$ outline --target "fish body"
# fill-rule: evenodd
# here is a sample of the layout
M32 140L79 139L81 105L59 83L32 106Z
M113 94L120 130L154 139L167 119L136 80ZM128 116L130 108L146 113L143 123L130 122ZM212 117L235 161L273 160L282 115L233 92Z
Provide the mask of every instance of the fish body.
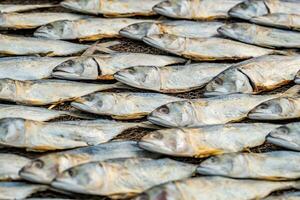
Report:
M126 92L122 93L102 92L98 93L94 93L77 99L71 103L71 107L72 106L80 110L96 114L104 115L108 115L116 119L136 119L141 118L149 114L153 110L158 107L169 102L179 101L184 99L157 93L132 93Z
M146 151L138 147L137 142L131 141L115 141L88 147L84 147L72 150L48 154L40 157L34 160L24 167L20 172L20 176L24 179L34 182L49 184L55 179L55 177L67 169L79 165L86 163L118 158L145 157L157 157L157 155Z
M204 20L221 19L228 18L228 11L233 7L243 1L239 0L217 0L213 1L207 0L168 0L160 3L154 6L153 10L159 14L162 15L173 18L186 19Z
M13 154L5 153L0 153L0 179L1 181L6 180L17 180L21 179L19 175L19 170L20 172L21 168L28 164L30 161L31 160L25 157Z
M63 20L54 22L41 27L35 31L34 36L39 37L51 39L60 39L69 40L78 39L82 41L93 41L98 40L104 38L111 38L120 37L119 32L121 29L129 25L141 22L153 22L153 20L138 19L124 18L87 18L89 19L69 20Z
M159 67L157 66L139 66L125 69L117 72L114 76L117 80L133 87L161 92L166 93L176 93L185 92L201 88L214 77L220 73L228 68L232 64L218 63L205 63L201 62L203 63L198 63L186 65L170 66Z
M300 56L296 55L289 56L277 55L266 55L268 56L263 56L244 61L234 65L230 68L224 71L219 74L211 81L207 85L205 89L205 96L211 96L222 95L236 93L247 93L254 94L275 89L281 86L289 83L293 81L295 76L300 68Z
M254 17L264 16L266 15L278 13L293 14L299 14L300 10L299 1L295 0L247 0L238 4L229 10L229 14L230 16L248 20Z
M300 198L300 192L286 192L280 195L273 195L266 198L263 200L299 200Z
M215 21L213 22L203 22L184 20L177 20L175 21L151 22L143 22L130 25L120 30L120 35L132 39L138 40L142 40L143 37L151 35L164 34L168 34L191 38L204 38L218 36L219 34L217 31L218 28L224 25L224 23Z
M154 131L144 136L139 142L139 146L150 151L173 156L188 157L204 157L233 152L239 152L245 149L261 145L264 143L269 132L280 126L281 125L258 123L249 124L251 123L242 124L234 123L235 124L214 125L197 128L165 129Z
M19 29L32 29L55 21L64 20L75 20L83 18L86 18L86 16L69 13L43 12L35 12L33 13L13 13L1 14L0 17L0 28Z
M99 54L90 56L71 58L64 62L58 65L53 69L52 76L58 78L74 80L94 80L98 79L103 80L110 80L114 79L113 75L118 71L127 68L137 66L162 66L179 63L182 63L186 60L178 57L177 57L139 53L115 53L111 54Z
M201 163L197 169L197 173L204 175L213 175L229 177L234 178L243 178L259 179L268 180L294 180L299 178L300 176L299 164L300 160L300 153L291 151L272 151L274 152L260 153L243 153L227 154L209 158Z
M300 128L300 124L297 122L293 123L290 123L279 127L270 132L270 133L267 138L267 141L278 146L284 147L284 148L293 150L298 151L300 151L300 134L299 130Z
M9 118L5 119L1 119L0 122L1 131L0 136L0 145L21 148L25 148L30 151L41 151L58 150L95 145L107 142L119 134L128 129L138 127L147 127L147 124L139 123L125 123L107 120L76 121L50 122L51 123L27 120L15 118Z
M139 196L136 200L179 200L186 199L201 200L205 199L214 200L246 200L259 199L263 198L267 196L271 193L278 190L288 189L295 188L299 188L299 182L291 181L273 181L251 180L247 180L233 179L215 176L209 177L199 177L187 179L180 181L171 182L160 186L155 187L147 191L143 194Z
M265 55L282 53L284 52L264 48L251 45L227 39L221 38L192 38L182 37L173 35L163 34L158 35L153 35L144 37L143 40L146 44L165 51L191 59L196 60L202 61L223 60L235 60L246 59L254 57Z
M56 80L47 80L25 81L19 81L8 79L1 79L0 82L1 88L0 95L0 99L19 103L23 104L36 105L45 105L53 103L61 102L70 100L98 91L123 87L119 84L95 84L75 82L70 81Z
M31 10L42 8L48 8L53 7L56 5L48 4L39 4L41 5L35 4L37 5L31 4L22 5L12 4L0 4L0 12L1 14L4 13L19 12Z
M17 199L24 199L27 197L31 196L33 193L40 192L44 191L48 189L48 186L35 184L32 184L24 182L0 182L0 199L14 200Z
M300 48L300 32L295 31L285 30L257 25L248 23L234 23L228 24L223 26L218 29L219 33L225 36L239 41L264 47L279 48Z
M35 54L51 56L63 56L70 55L82 52L86 50L90 47L89 45L70 43L70 42L55 40L44 39L31 37L15 36L11 36L0 34L0 55L33 55Z
M120 17L137 16L135 15L142 16L148 16L155 15L154 11L152 11L152 7L157 4L161 2L163 0L148 0L142 3L138 2L134 0L65 0L60 3L60 5L66 8L80 12L91 14L102 14L107 17Z
M178 180L192 176L197 166L180 162L169 159L161 159L155 160L142 158L134 159L121 159L91 163L89 163L72 168L64 172L53 181L51 185L60 189L87 194L101 195L110 196L114 198L123 198L135 195L154 186L174 180Z

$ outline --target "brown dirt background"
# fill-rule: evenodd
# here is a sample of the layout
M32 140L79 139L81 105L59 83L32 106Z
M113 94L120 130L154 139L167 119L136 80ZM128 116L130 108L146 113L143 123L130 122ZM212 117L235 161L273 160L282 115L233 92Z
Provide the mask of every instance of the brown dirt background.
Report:
M113 47L111 49L116 51L123 52L146 53L168 55L164 52L146 45L144 43L131 40L127 39L119 38L121 39L114 39L120 42L120 44ZM105 197L92 196L88 195L74 194L63 194L58 192L50 191L40 192L32 195L31 197L38 198L61 198L103 200L110 199ZM138 140L147 133L150 131L142 128L134 128L136 129L127 130L120 135L115 139L123 139ZM59 0L2 0L0 3L3 4L34 4L51 3L56 4L60 2ZM26 152L25 150L14 148L0 148L0 153L14 153L32 158L35 158L39 156L45 154L43 153ZM255 148L250 149L249 151L254 152L265 152L274 150L278 150L282 149L271 144L265 143L265 144ZM191 99L198 98L202 97L202 89L189 92L175 95L179 97ZM70 12L72 11L59 7L54 8L42 9L31 11L28 12ZM1 31L0 33L13 34L31 36L34 30L19 30L17 31ZM204 159L184 158L174 158L174 159L185 162L193 163L198 164ZM68 103L64 103L55 107L54 109L63 110L74 110ZM271 92L271 93L275 93L283 91L293 85L289 85ZM79 120L72 117L64 117L55 120L55 121L68 120ZM112 41L112 39L103 39L102 42ZM116 92L121 92L126 90L110 90ZM135 89L133 91L142 92L148 92ZM251 120L245 120L243 121L251 123ZM105 118L102 116L95 116L99 118ZM277 123L283 123L281 122L274 122ZM281 192L275 192L279 194Z

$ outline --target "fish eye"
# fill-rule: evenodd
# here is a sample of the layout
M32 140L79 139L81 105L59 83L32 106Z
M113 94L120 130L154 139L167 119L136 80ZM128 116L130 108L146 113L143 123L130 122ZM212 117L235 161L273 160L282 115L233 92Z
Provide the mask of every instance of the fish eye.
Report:
M44 162L41 160L37 160L33 162L33 166L39 169L43 168L44 166Z
M248 6L244 3L243 3L239 6L243 9L246 9L247 7Z
M259 104L258 109L267 109L268 108L268 104L264 103L260 105Z
M217 158L215 157L211 157L210 161L211 159L211 163L212 161L213 163L217 162Z
M127 70L129 72L127 73L134 74L136 70L133 68L131 68Z
M104 106L103 105L103 101L102 100L98 100L97 102L97 106L100 107Z
M74 169L70 169L69 171L68 169L68 173L70 177L72 177L76 175L76 171Z
M166 114L170 113L169 112L169 108L167 106L163 106L159 108L158 111L159 112Z
M135 24L131 25L131 28L134 29L138 29L139 27L139 25L138 24Z
M214 82L219 85L222 85L223 84L223 80L222 79L218 77L218 78L215 79Z
M152 134L152 138L154 139L158 139L159 140L163 139L163 135L160 133L154 133L156 134Z
M288 134L289 132L289 128L285 126L283 126L277 129L278 131L279 132L281 133L279 134Z

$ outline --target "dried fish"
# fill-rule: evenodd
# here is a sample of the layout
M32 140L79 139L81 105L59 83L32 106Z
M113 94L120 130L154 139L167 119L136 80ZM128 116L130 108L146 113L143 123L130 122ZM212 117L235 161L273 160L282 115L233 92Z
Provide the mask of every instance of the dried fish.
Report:
M164 34L169 34L174 35L191 38L202 38L218 36L219 34L217 31L218 28L224 25L224 23L215 21L213 22L203 22L183 20L178 20L174 21L152 22L143 22L130 25L120 30L120 35L132 39L138 40L142 40L143 37L151 35Z
M47 154L38 158L34 160L29 164L24 167L20 172L20 176L25 179L34 182L50 184L55 177L67 169L82 164L92 162L118 158L145 157L158 157L158 155L146 151L138 147L137 142L131 141L115 141L94 146L86 147L55 153Z
M192 164L188 164L172 160L167 158L155 160L142 158L136 159L121 159L84 164L67 170L61 174L53 181L51 185L57 188L65 190L79 193L109 196L114 199L128 198L144 191L145 190L157 185L171 181L191 177L195 171L196 166Z
M22 5L12 4L0 4L0 13L4 13L19 12L31 10L42 8L48 8L53 7L56 5L48 4L35 4L37 5L31 4Z
M238 93L250 93L255 94L261 92L275 89L281 86L292 82L295 76L300 68L300 56L298 55L287 56L275 55L268 55L255 58L239 63L224 71L215 77L212 81L207 84L205 94L207 96L223 95L227 94Z
M300 48L300 32L295 31L285 30L257 25L248 23L232 23L223 26L218 29L219 33L225 36L239 41L264 47L279 48Z
M25 157L13 154L4 153L0 153L0 179L1 181L6 180L17 180L21 179L19 175L19 170L20 172L21 168L28 164L30 161L31 160Z
M148 0L142 3L139 2L135 0L65 0L60 3L60 5L66 8L74 10L80 12L91 14L102 14L107 17L134 16L138 15L145 16L150 16L156 14L152 11L152 7L157 4L161 2L163 0Z
M104 115L108 115L112 117L112 118L124 120L131 119L136 119L141 118L149 114L153 110L158 107L164 104L171 102L183 100L183 99L175 97L157 93L132 93L126 92L122 93L102 92L98 92L100 93L95 93L75 99L70 105L80 110L96 114Z
M163 34L158 35L153 35L144 37L143 40L146 44L174 54L178 55L195 60L203 61L218 60L235 60L246 59L259 56L273 54L286 54L286 52L259 47L227 39L219 38L192 38L182 37L173 35Z
M165 129L154 131L144 136L139 142L139 146L150 151L173 156L194 157L204 157L233 152L239 152L245 149L261 145L265 142L266 137L269 133L271 131L280 126L280 125L260 123L245 123L243 124L236 123L232 124L218 125L205 126L198 128Z
M266 198L263 200L299 200L300 198L300 192L286 192L280 195L273 195Z
M107 120L77 121L72 121L54 122L50 123L27 120L15 118L0 119L0 144L4 146L24 148L29 151L43 151L67 149L78 147L91 146L106 142L110 140L127 129L140 127L149 128L154 128L153 125L145 123L126 123Z
M52 76L58 78L74 80L94 80L98 79L103 80L110 80L114 79L113 74L122 69L137 66L163 66L172 64L181 63L185 62L185 59L177 57L139 53L114 53L112 54L99 54L90 56L71 58L64 62L58 65L53 69Z
M219 18L223 19L229 17L227 13L231 8L241 2L243 0L216 0L212 1L208 0L166 0L154 6L153 9L157 13L168 17L184 19L209 20Z
M230 177L235 178L249 178L253 179L274 180L291 180L298 179L300 176L299 164L300 160L300 152L286 151L272 151L274 152L260 153L245 153L227 154L213 157L209 158L201 163L199 167L197 168L197 172L203 175L213 175Z

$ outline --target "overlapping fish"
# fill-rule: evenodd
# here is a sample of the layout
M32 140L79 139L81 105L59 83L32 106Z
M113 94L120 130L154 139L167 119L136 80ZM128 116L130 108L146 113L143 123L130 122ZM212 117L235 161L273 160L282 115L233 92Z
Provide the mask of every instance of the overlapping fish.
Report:
M49 184L53 181L55 177L67 169L82 164L90 162L101 161L110 159L121 158L144 157L158 157L158 155L153 154L138 147L137 142L131 141L115 141L88 147L84 147L72 150L65 151L56 153L47 154L36 159L31 162L23 168L20 172L20 176L25 179L34 182Z
M79 193L109 196L114 199L121 199L130 197L142 192L145 190L157 185L171 181L187 178L194 174L196 166L192 164L183 163L166 158L157 160L141 158L136 158L134 159L118 159L114 160L89 163L78 166L65 171L54 180L51 185L57 188L65 190Z
M219 18L228 18L228 11L234 6L243 1L241 0L216 0L212 1L208 0L166 0L154 6L153 9L157 13L168 17L184 19L209 20Z
M104 38L109 38L120 37L119 32L121 29L129 25L141 22L153 22L154 20L139 19L121 18L115 18L111 19L103 18L87 18L89 19L71 20L67 20L57 21L46 25L41 27L35 31L34 36L37 37L41 37L51 39L63 39L67 40L78 39L82 41L93 41Z
M138 88L156 91L166 93L176 93L185 92L201 88L213 78L221 72L227 69L232 64L224 63L198 63L186 65L170 66L163 67L153 66L139 66L126 69L117 72L114 76L117 80L128 85Z
M124 88L124 85L119 83L111 84L95 84L78 82L59 80L47 80L25 81L20 81L8 79L0 79L0 99L8 101L16 102L21 104L38 105L45 105L58 102L69 101L82 96L98 91L116 88Z
M43 151L67 149L78 147L91 146L106 142L110 140L127 129L140 127L149 128L153 128L153 125L145 123L128 123L105 120L79 121L50 122L50 123L27 120L15 118L0 119L0 144L4 146L23 148L30 151Z
M209 96L222 95L234 93L250 93L255 94L264 91L272 90L289 83L293 81L295 76L300 68L300 56L298 55L285 56L279 55L269 55L256 58L250 59L232 66L232 67L222 72L218 75L210 82L207 85L205 89L205 95Z
M143 40L145 43L156 48L178 55L195 60L203 61L216 60L235 60L246 59L259 56L273 54L287 54L286 52L259 47L227 39L221 38L192 38L182 37L173 35L163 34L158 35L152 35L144 37Z
M151 35L164 34L176 35L179 36L193 38L202 38L218 36L219 34L217 31L218 28L224 25L224 23L215 21L213 22L203 22L183 20L178 20L174 21L152 22L143 22L130 25L120 30L120 35L132 39L138 40L142 40L143 37Z
M197 172L203 175L213 175L229 177L236 178L246 178L268 180L297 180L300 176L300 164L300 152L286 151L272 151L274 152L260 153L251 153L229 154L217 156L209 158L201 163L197 169Z
M216 97L182 101L176 102L172 102L164 105L156 109L148 115L148 120L156 124L168 127L198 127L203 125L216 124L221 124L240 121L248 116L249 111L261 103L271 99L276 98L282 96L291 96L298 92L300 86L294 86L282 94L262 95L240 94L235 94L220 96Z
M268 27L247 23L233 23L222 26L218 30L219 33L225 36L239 41L264 47L279 48L300 48L300 32L280 29Z
M52 76L58 78L74 80L94 80L98 79L105 80L109 80L114 79L113 74L120 70L131 67L138 66L162 66L179 63L184 63L185 59L177 57L139 53L115 53L111 54L100 54L89 56L85 56L66 59L68 60L58 65L53 69ZM0 64L1 67L1 61Z
M286 192L280 195L273 195L266 198L263 200L299 200L300 198L300 192Z
M153 188L136 198L136 200L179 200L186 199L201 200L205 199L214 200L248 200L259 199L263 198L267 196L274 191L294 188L298 189L300 188L299 181L273 181L251 180L247 180L233 179L215 176L213 177L207 177L202 177L192 178L184 180L172 182L159 186Z
M139 146L150 151L173 156L198 157L204 157L226 153L243 151L245 149L261 145L266 141L266 137L269 133L280 125L261 123L250 123L240 124L235 124L217 125L205 126L198 128L165 129L152 132L143 137L139 142Z
M151 111L160 106L170 102L180 101L184 99L176 97L157 93L133 93L127 92L121 93L103 92L94 93L75 99L70 105L80 110L96 114L104 115L108 115L113 118L122 120L133 119L138 119L148 115Z
M19 172L21 169L22 168L30 162L30 159L29 159L25 157L13 154L5 153L0 153L0 179L1 181L6 180L18 180L20 179Z
M31 10L42 8L46 8L53 7L56 5L48 4L27 4L23 5L13 4L0 4L0 12L1 14L4 13L19 12Z
M134 0L65 0L60 3L60 5L66 8L74 10L80 12L91 14L102 14L107 17L135 16L137 15L144 16L148 16L155 15L155 13L152 9L153 6L161 2L163 0L148 0L142 3L138 1Z

